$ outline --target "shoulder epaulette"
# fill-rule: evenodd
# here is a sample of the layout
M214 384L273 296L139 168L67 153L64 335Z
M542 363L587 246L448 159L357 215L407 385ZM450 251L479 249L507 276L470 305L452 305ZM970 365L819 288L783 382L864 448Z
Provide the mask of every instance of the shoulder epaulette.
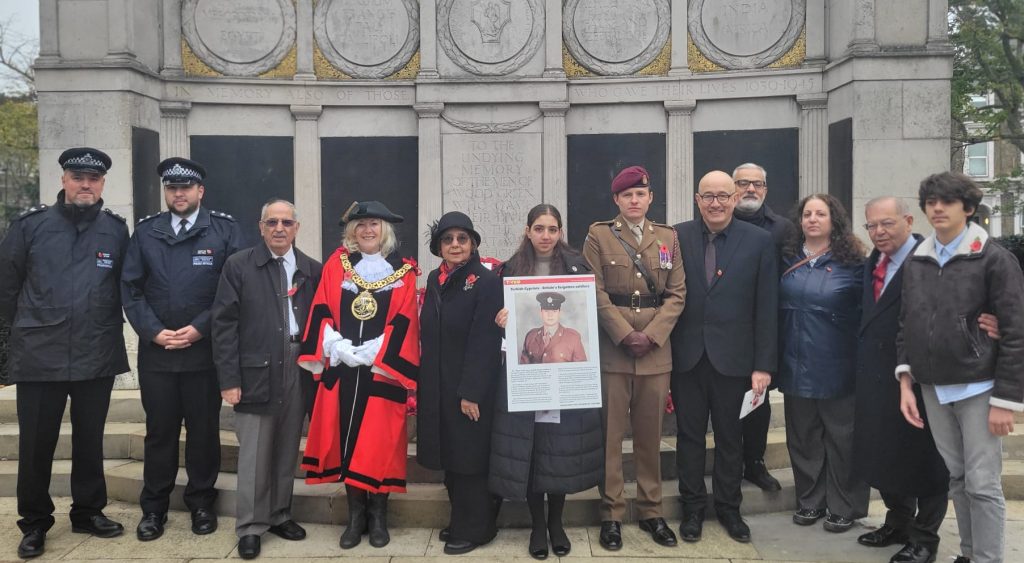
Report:
M103 210L109 215L117 219L123 223L127 223L127 219L123 216L115 212L109 208L104 207Z
M44 204L39 204L23 211L14 219L19 220L26 217L47 210L48 206Z
M151 214L142 218L137 221L137 224L140 224L144 222L148 221L161 215L163 213L161 212L156 212L158 213Z
M235 218L232 215L214 210L210 210L211 216L227 220L234 222Z

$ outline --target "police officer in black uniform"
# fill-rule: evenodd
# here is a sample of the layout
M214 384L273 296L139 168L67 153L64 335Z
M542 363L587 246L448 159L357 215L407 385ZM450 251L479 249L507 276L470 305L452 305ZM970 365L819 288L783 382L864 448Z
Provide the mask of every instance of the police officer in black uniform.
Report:
M103 207L102 193L111 158L97 149L84 147L65 150L57 160L64 170L55 205L33 207L17 217L0 245L0 317L11 325L9 345L9 377L17 386L17 409L19 425L18 495L19 527L24 535L17 550L20 558L37 557L44 552L45 534L54 524L52 500L49 493L53 457L67 400L71 397L72 455L71 489L73 500L70 515L73 532L105 537L121 535L124 527L102 515L107 499L103 465L103 432L115 375L129 371L123 336L119 281L129 233L124 218Z
M200 163L184 158L168 158L159 164L156 171L161 177L168 210L139 220L129 245L122 276L122 299L127 318L139 336L139 380L146 421L144 483L140 498L143 516L136 529L139 541L155 540L163 534L166 515L178 468L179 437L183 419L186 427L185 464L188 479L183 500L191 512L193 534L209 534L217 529L217 518L213 508L217 493L215 486L220 467L219 417L221 398L212 356L210 314L222 266L228 256L239 250L241 232L232 216L201 207L206 171Z

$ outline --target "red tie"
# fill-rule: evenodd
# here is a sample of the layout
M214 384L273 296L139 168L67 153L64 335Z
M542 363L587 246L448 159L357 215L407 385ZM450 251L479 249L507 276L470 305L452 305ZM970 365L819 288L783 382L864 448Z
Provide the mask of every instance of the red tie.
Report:
M884 287L889 259L888 255L883 254L877 265L873 271L873 284L874 298L877 303Z

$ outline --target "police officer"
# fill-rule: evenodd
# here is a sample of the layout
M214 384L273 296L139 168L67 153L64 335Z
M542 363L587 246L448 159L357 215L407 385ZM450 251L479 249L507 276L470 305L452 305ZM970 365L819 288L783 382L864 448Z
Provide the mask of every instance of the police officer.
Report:
M647 172L642 166L631 166L621 171L612 182L612 196L621 213L612 220L595 223L590 226L583 252L595 275L600 333L600 352L606 436L605 453L605 478L602 488L600 544L606 549L617 550L622 546L621 522L627 512L623 494L622 445L628 416L632 426L637 480L637 509L642 530L649 532L656 543L668 546L676 545L676 538L662 516L660 456L661 424L668 393L672 363L669 335L684 306L685 279L678 241L672 227L655 223L645 217L654 197Z
M191 512L193 534L210 534L218 528L213 506L218 493L214 487L220 466L219 417L221 399L212 354L210 313L222 267L227 257L240 249L240 228L231 216L201 207L206 171L200 163L184 158L169 158L158 164L168 210L139 220L129 245L122 278L122 296L126 316L140 337L138 361L141 396L146 415L144 483L140 498L143 516L136 529L139 541L155 540L163 534L170 496L178 469L179 436L183 419L186 427L185 466L188 479L183 500Z
M535 296L539 304L542 326L531 330L525 335L523 348L520 355L520 364L569 362L583 362L587 360L580 333L574 329L562 326L560 322L561 307L565 300L565 296L557 292L540 292Z
M129 371L123 336L119 281L129 233L124 218L103 207L102 193L111 158L97 149L84 147L65 150L57 160L64 170L55 205L33 207L16 218L0 246L0 317L11 325L9 345L9 379L17 385L17 409L19 425L18 495L19 527L24 535L17 550L20 558L37 557L44 552L45 534L54 524L52 500L48 493L53 457L67 400L71 397L72 453L71 489L73 500L70 515L73 532L105 537L121 535L124 527L102 515L107 499L103 467L103 432L115 375Z

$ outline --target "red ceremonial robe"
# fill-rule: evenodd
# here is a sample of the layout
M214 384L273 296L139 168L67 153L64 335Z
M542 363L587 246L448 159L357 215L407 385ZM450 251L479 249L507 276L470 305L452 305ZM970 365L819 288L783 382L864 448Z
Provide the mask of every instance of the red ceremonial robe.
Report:
M339 247L324 265L322 278L312 305L298 360L300 366L312 373L318 385L301 467L307 471L306 483L342 482L374 493L405 492L407 451L406 408L407 390L415 389L420 359L416 287L417 266L413 260L388 257L396 271L404 263L412 267L401 279L402 286L373 293L379 302L387 301L386 312L382 306L376 315L383 315L383 342L374 362L374 368L388 374L370 373L368 367L351 368L343 364L331 368L323 349L323 327L329 326L339 333L351 332L353 323L361 333L360 321L352 316L349 305L354 294L341 288L346 275L340 256L348 251ZM379 332L352 343L357 344L378 336ZM358 253L351 260L357 261Z

